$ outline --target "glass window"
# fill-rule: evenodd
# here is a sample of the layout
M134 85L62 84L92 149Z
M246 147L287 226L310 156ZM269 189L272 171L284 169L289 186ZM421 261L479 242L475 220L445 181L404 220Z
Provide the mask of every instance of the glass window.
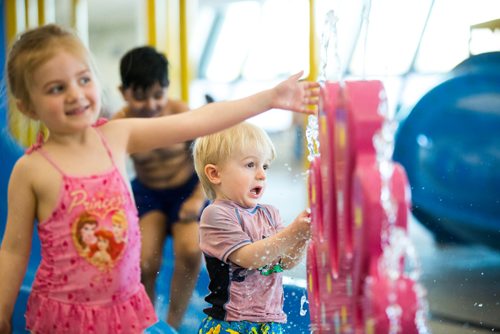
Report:
M258 26L260 10L260 5L254 1L244 1L227 5L227 9L224 13L224 20L218 36L214 46L213 52L210 58L207 69L206 76L208 80L221 81L229 82L235 80L240 76L244 60L246 59L250 48L255 38L255 31Z
M281 0L273 0L265 2L262 6L262 14L259 21L255 26L254 32L256 37L253 41L253 47L251 48L243 70L243 77L252 80L272 80L279 76L285 75L302 70L308 71L309 65L309 15L307 14L309 11L308 1L300 0L290 0L286 2L286 11L283 7L284 2Z
M229 82L243 77L250 80L273 80L282 75L301 70L307 70L309 66L309 15L303 15L309 11L308 0L293 0L287 1L287 8L284 12L282 0L263 1L245 1L228 4L224 13L224 19L207 67L206 77L210 80Z
M500 11L500 1L496 0L459 1L449 0L440 0L435 2L434 8L429 23L429 25L423 37L422 45L416 63L416 70L420 72L445 72L451 69L469 56L470 26L476 24L498 18ZM500 50L500 45L496 45L496 50ZM491 48L495 45L491 43Z
M428 14L431 1L427 0L414 1L408 0L404 1L398 0L381 0L372 2L369 18L365 25L363 32L358 40L350 68L352 73L358 75L370 74L385 75L397 75L405 73L410 69L420 36L424 28L426 18Z

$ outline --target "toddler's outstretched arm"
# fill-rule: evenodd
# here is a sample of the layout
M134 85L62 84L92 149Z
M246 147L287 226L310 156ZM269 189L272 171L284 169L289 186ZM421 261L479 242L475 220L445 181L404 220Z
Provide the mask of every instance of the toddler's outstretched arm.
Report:
M291 224L273 236L263 239L242 247L233 252L229 257L232 262L244 268L254 269L276 262L281 258L284 268L290 268L300 261L301 255L306 243L309 239L311 234L310 229L310 214L304 210Z
M309 114L315 114L319 96L319 84L315 82L298 81L303 72L299 72L272 88L238 100L210 103L192 111L164 117L137 119L122 119L106 124L111 132L109 137L124 141L129 153L144 151L166 146L175 143L182 142L219 131L234 125L256 115L273 108L279 108Z
M34 216L35 200L29 184L29 178L26 174L27 170L22 162L22 157L16 164L14 168L9 182L8 197L8 212L6 228L0 250L0 334L10 333L10 321L17 296L25 274L31 249L32 235L34 227Z

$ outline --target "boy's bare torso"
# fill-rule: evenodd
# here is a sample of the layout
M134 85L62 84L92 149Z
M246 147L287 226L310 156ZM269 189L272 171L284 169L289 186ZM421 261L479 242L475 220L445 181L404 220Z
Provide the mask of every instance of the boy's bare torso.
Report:
M194 174L194 169L188 143L182 143L168 147L154 150L150 152L133 154L132 156L137 177L141 183L150 188L157 189L161 189L175 187L183 184Z
M194 170L190 148L191 142L187 142L173 145L147 152L135 153L131 155L134 165L136 176L141 183L146 186L153 189L163 189L176 187L183 184L192 177ZM182 102L169 100L164 112L160 116L171 115L187 111L187 107ZM118 112L114 118L118 118L129 117L127 107Z

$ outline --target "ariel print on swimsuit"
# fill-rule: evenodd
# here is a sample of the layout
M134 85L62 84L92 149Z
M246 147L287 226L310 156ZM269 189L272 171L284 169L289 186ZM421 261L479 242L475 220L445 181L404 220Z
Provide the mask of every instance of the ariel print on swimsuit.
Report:
M93 213L85 212L78 217L73 224L72 233L72 238L78 254L90 263L101 270L110 270L123 254L127 240L127 236L128 224L126 216L122 209L109 211L103 218Z

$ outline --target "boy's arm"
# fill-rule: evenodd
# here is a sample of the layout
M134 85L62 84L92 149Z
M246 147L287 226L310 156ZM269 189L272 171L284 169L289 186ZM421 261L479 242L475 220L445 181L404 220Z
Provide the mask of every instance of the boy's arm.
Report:
M317 111L308 107L317 104L319 93L319 84L312 82L298 82L302 73L298 73L272 88L238 100L211 103L190 111L165 117L121 120L107 123L108 138L119 141L125 141L128 153L131 153L150 150L176 143L183 142L228 128L251 117L273 108L279 108L299 112L313 114ZM123 144L117 143L118 147Z
M21 158L16 164L12 172L8 189L8 211L6 228L0 250L0 293L0 328L10 321L17 296L25 274L31 250L32 237L34 225L36 200L29 181L30 177L25 165L25 161Z
M309 213L303 211L291 224L273 236L263 239L242 247L236 250L228 256L229 260L242 267L250 269L255 269L276 262L281 258L285 263L286 268L291 268L287 266L293 263L288 260L295 257L301 257L298 253L304 246L306 242L310 237L310 222Z

